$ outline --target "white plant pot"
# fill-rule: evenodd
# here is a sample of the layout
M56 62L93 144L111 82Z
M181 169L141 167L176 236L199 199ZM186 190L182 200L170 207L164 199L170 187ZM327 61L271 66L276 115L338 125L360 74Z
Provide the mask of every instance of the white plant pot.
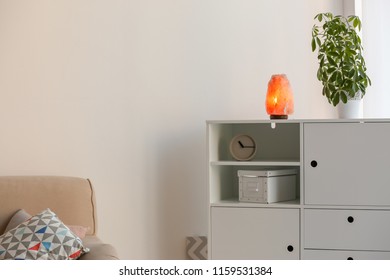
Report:
M338 105L337 105L339 117L341 119L355 119L362 118L363 116L363 104L362 99L358 99L356 100L350 99L352 100L348 100L348 102L344 104L341 100Z

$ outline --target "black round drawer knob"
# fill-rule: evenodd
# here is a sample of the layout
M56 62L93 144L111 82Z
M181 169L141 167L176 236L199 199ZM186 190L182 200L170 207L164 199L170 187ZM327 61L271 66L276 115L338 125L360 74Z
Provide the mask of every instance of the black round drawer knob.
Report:
M288 245L290 246L287 246L287 250L290 252L291 252L295 249L294 248L292 245Z
M347 220L349 223L353 223L354 222L354 218L351 216L350 215L347 219Z
M347 260L353 260L353 258L352 257L348 257Z
M313 168L317 167L318 164L316 160L312 160L310 164Z

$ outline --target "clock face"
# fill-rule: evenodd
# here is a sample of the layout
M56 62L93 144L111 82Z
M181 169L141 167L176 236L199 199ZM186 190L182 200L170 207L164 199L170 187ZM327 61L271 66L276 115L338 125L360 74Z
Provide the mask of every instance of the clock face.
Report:
M230 145L230 151L232 156L237 160L241 161L250 160L255 156L257 148L254 139L248 135L241 134L236 136L231 140Z

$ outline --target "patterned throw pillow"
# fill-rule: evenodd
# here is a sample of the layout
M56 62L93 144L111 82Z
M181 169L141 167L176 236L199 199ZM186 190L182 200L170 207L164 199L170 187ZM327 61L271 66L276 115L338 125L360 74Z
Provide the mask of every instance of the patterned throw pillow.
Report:
M15 228L3 234L0 238L0 259L45 260L54 260L77 259L83 254L89 251L88 249L83 247L81 239L74 234L67 226L62 223L56 215L49 208L39 214L32 217Z

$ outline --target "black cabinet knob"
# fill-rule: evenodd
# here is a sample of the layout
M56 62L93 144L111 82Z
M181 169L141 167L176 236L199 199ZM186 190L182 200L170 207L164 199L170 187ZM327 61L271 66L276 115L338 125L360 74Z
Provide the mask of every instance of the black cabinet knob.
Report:
M317 167L318 164L316 160L312 160L311 163L310 163L313 168Z
M288 245L290 246L287 246L287 250L290 252L291 252L295 249L294 248L292 245Z
M351 216L350 215L347 219L347 220L349 223L353 223L354 222L354 218Z
M352 257L348 257L347 260L353 260L353 258Z

